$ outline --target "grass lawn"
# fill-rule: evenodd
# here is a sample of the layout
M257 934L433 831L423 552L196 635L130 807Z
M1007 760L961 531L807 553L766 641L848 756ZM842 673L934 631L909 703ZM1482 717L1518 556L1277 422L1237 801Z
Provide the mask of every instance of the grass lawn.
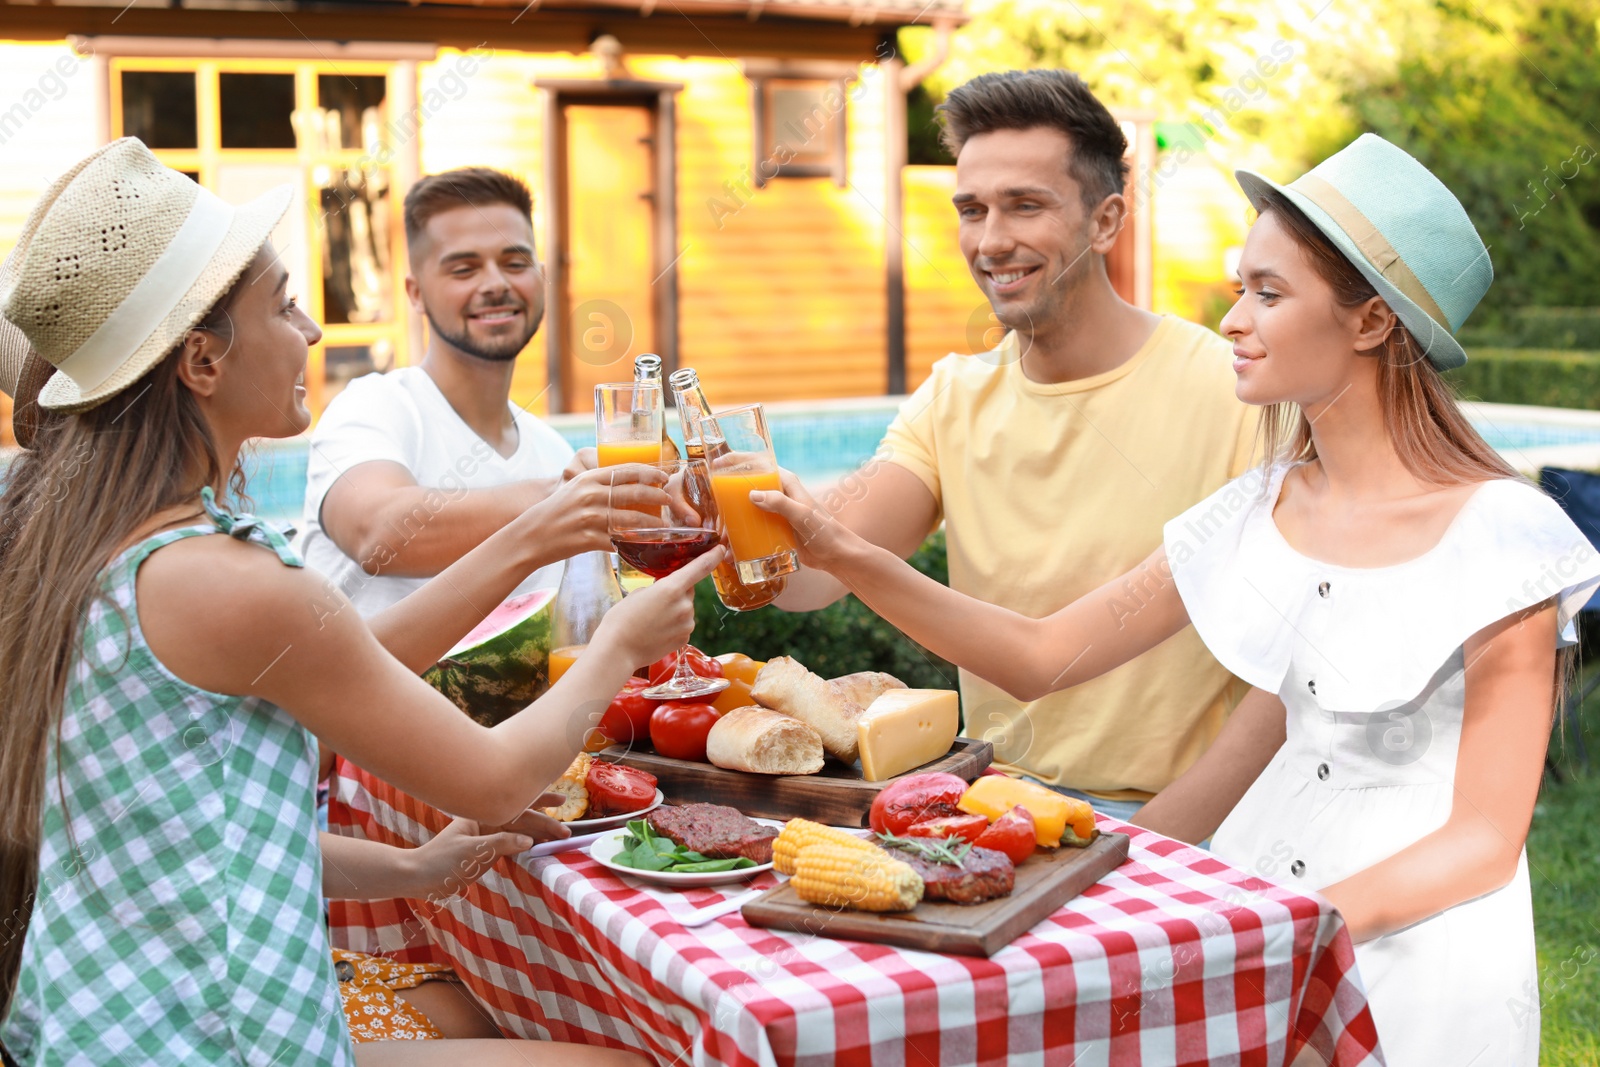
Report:
M1591 765L1586 771L1579 766L1575 751L1552 742L1552 753L1563 773L1562 783L1547 775L1537 806L1527 847L1533 892L1543 1016L1541 1062L1544 1067L1594 1067L1600 1063L1600 694L1596 692L1581 711ZM1600 670L1587 655L1590 671Z

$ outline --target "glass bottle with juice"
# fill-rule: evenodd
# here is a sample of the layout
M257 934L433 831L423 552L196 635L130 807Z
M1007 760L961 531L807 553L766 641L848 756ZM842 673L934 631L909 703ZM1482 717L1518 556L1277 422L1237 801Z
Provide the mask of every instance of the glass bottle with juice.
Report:
M696 372L688 367L674 372L669 379L678 409L686 453L690 459L706 459L710 467L729 450L711 418L711 410ZM769 604L784 590L785 583L782 577L760 582L745 582L741 578L731 554L717 568L713 575L713 582L720 600L727 607L736 611L752 610ZM692 483L687 490L691 505L698 507L697 496L711 491L711 487Z
M552 609L551 642L548 664L549 683L553 686L571 667L595 633L605 612L622 599L623 594L606 552L592 551L578 554L566 561Z

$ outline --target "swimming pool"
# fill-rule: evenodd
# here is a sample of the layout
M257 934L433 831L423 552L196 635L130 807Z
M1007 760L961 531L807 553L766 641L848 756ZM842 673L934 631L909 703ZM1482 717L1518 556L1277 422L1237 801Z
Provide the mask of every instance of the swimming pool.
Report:
M824 402L799 402L767 405L775 451L784 464L811 484L829 483L859 466L874 453L902 398L880 397ZM1490 404L1468 403L1463 408L1487 441L1519 469L1531 474L1546 465L1600 470L1600 412ZM307 464L307 443L303 437L287 441L256 443L245 460L250 490L258 514L276 521L297 521L302 508ZM586 416L556 416L547 420L575 449L594 445L593 419Z

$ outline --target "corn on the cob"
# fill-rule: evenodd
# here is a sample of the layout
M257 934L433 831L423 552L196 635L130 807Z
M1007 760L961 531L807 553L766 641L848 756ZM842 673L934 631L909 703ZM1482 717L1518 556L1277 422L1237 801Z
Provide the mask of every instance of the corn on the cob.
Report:
M923 879L909 866L873 846L870 852L854 847L826 842L815 842L801 849L796 861L796 869L790 883L801 899L823 906L877 912L911 911L924 895Z
M804 819L794 818L789 820L773 843L773 860L775 871L785 875L793 875L795 871L795 859L801 849L812 843L824 842L874 852L880 852L875 845L846 831Z

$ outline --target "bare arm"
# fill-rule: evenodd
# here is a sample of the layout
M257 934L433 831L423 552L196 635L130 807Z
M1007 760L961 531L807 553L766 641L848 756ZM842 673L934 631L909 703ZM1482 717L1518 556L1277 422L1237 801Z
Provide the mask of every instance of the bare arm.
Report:
M891 462L874 460L842 479L820 502L847 530L903 559L910 557L934 529L939 521L938 502L925 484L910 471ZM788 578L784 592L774 603L784 611L799 612L821 609L843 597L849 591L837 578L821 569L806 567Z
M176 544L152 556L139 571L138 592L147 640L158 658L185 682L216 692L257 695L285 709L331 748L409 793L446 812L498 825L519 817L547 784L557 779L578 750L591 713L604 708L636 667L665 655L685 641L693 626L693 583L709 575L722 555L714 549L676 574L632 595L608 613L588 652L549 692L524 711L491 730L476 724L384 650L352 608L319 615L316 606L343 596L315 572L288 569L259 547L210 536Z
M527 576L542 567L583 551L610 549L607 525L610 477L619 479L618 504L645 506L666 505L665 474L640 464L606 470L590 470L566 480L548 499L523 512L457 559L421 588L367 621L370 629L387 650L415 673L424 672L497 606Z
M419 899L449 895L481 877L500 856L519 854L540 841L569 836L565 826L535 811L528 812L515 827L482 827L472 820L455 819L434 837L417 848L405 848L324 832L320 836L323 865L323 895L335 899L369 900L401 897ZM538 798L537 803L559 804L563 797L553 794Z
M807 495L796 477L784 472L784 493L752 492L753 502L786 518L795 529L803 563L830 571L869 607L932 652L980 675L1020 700L1031 700L1094 678L1150 649L1189 624L1162 548L1137 567L1044 619L1033 619L958 592L924 576L889 551L873 545L844 527Z
M1253 687L1228 719L1218 737L1189 769L1138 811L1137 824L1193 845L1210 837L1286 741L1286 711L1277 695Z
M1392 856L1324 890L1324 894L1340 910L1357 942L1385 935L1507 885L1515 874L1531 821L1553 718L1556 612L1549 604L1504 619L1478 633L1466 643L1466 702L1456 766L1454 799L1450 816L1442 827Z

